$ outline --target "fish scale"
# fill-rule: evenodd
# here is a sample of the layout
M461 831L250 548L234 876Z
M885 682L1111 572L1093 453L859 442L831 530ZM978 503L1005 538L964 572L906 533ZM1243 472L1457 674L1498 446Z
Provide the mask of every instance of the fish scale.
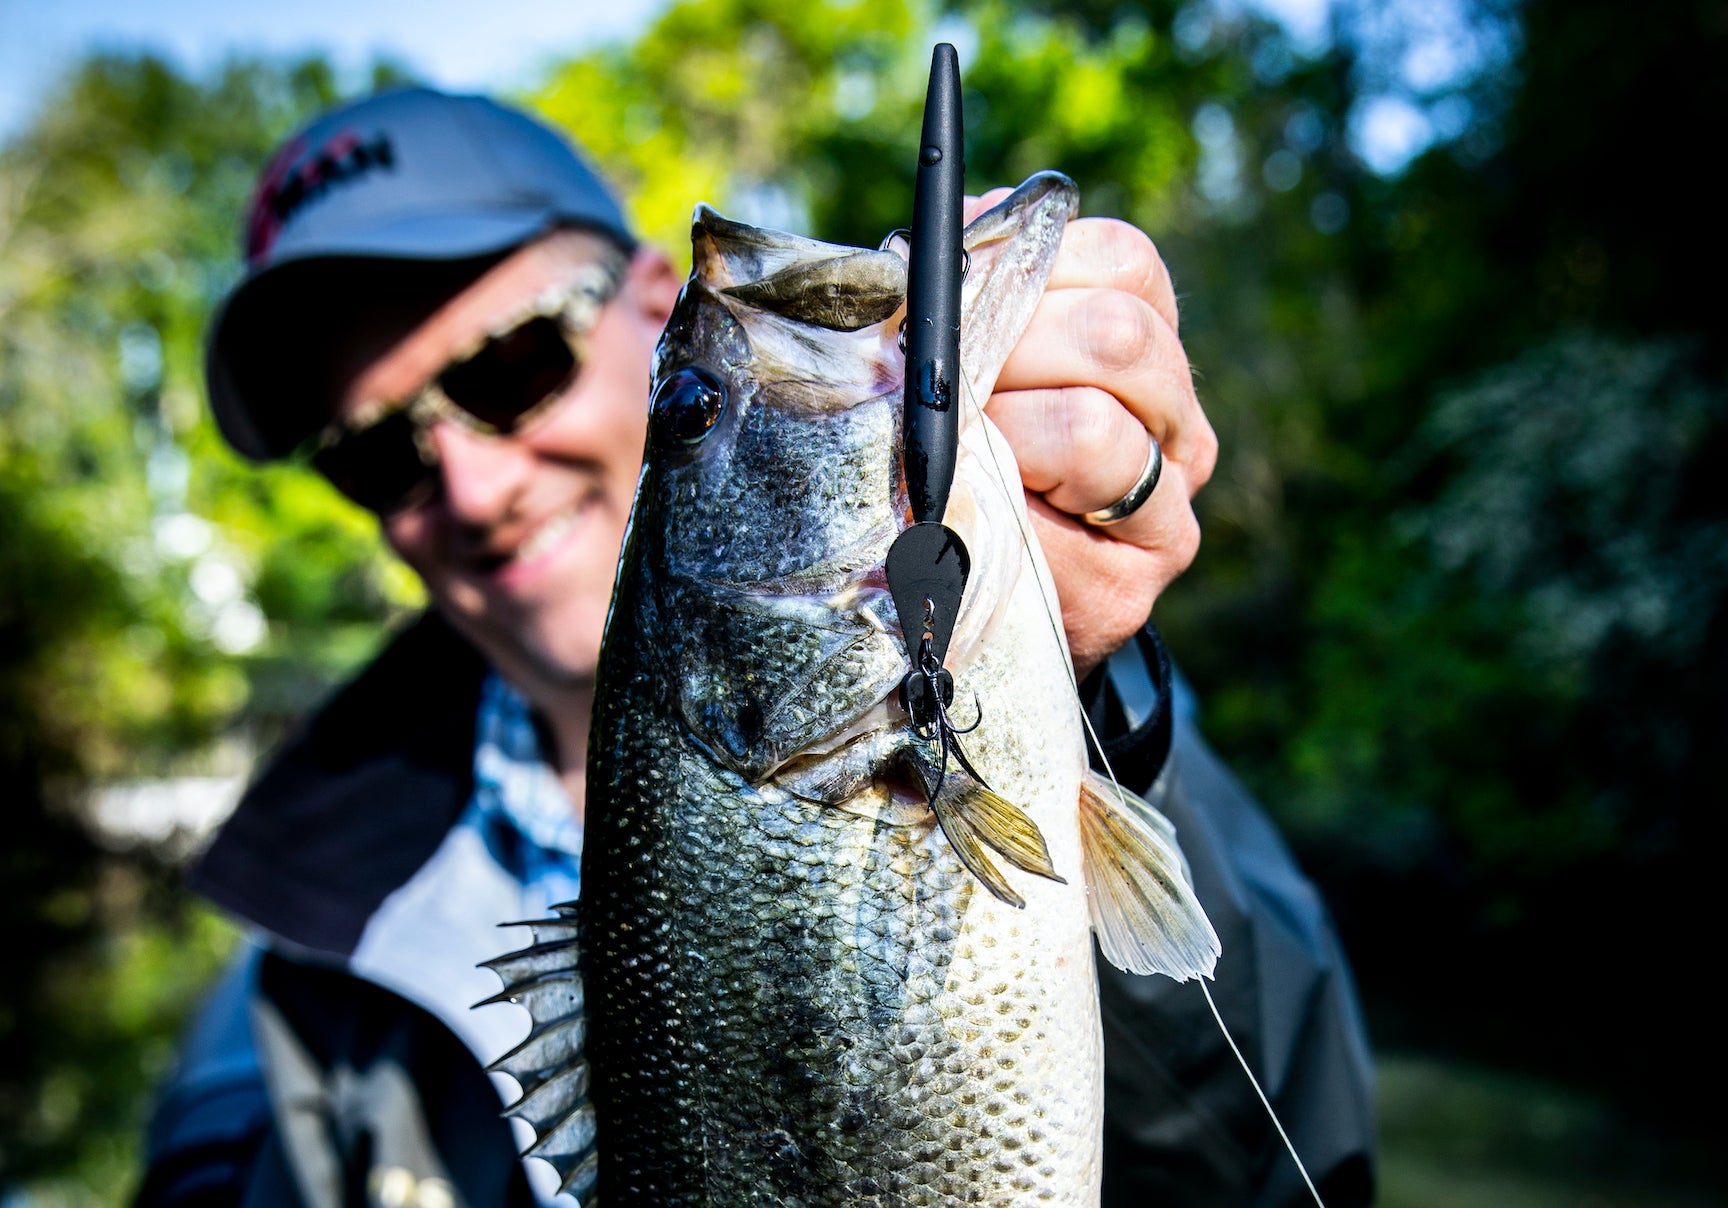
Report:
M693 229L695 271L660 342L647 453L602 651L591 740L582 897L545 930L548 942L491 963L536 1023L530 1038L495 1067L522 1080L538 1148L586 1205L1096 1205L1101 1163L1102 1051L1091 936L1123 967L1184 977L1207 974L1218 950L1163 819L1142 802L1092 781L1048 571L1031 540L1011 451L980 414L965 415L947 518L977 559L948 654L957 681L964 763L915 733L894 691L907 671L904 641L880 564L907 517L907 492L895 469L903 366L892 325L905 289L899 258L746 227L699 208ZM1046 172L972 223L961 362L972 396L982 398L1035 306L1077 196L1071 181Z
M644 1124L638 1169L617 1172L623 1194L658 1203L682 1202L676 1188L685 1179L760 1193L763 1202L876 1203L986 1202L978 1171L1007 1167L1014 1192L1048 1203L1082 1203L1058 1184L1075 1164L1059 1142L1073 1132L1062 1110L1096 1111L1071 1085L1095 1082L1096 1055L1086 1043L1053 1045L1037 1019L1086 1020L1071 1002L1052 1001L1078 981L1082 1003L1093 1002L1090 967L1067 985L1043 977L1034 929L1011 923L984 945L973 938L978 910L992 908L932 825L903 828L766 792L754 827L741 836L725 815L748 786L688 757L677 767L691 812L674 820L630 867L645 879L617 887L617 914L590 898L583 903L596 966L624 972L613 999L599 989L595 1010L625 1013L650 990L682 1032L676 1045L660 1022L638 1018L589 1050L597 1080L637 1070L644 1053L664 1046L665 1064L657 1071L666 1100ZM703 881L717 863L735 871L707 910L642 908ZM655 724L630 737L629 748L650 754L677 740L670 727ZM661 1131L674 1116L698 1122L690 1131ZM761 1043L767 1020L777 1021L774 1044ZM618 1138L632 1150L638 1138L631 1129Z

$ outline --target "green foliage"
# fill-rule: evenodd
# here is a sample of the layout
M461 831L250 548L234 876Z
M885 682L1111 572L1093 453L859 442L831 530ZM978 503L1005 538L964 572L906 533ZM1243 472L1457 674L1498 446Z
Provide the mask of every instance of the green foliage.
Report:
M202 330L236 267L234 231L260 157L295 122L336 98L329 68L315 61L281 67L235 62L206 82L187 80L153 58L93 60L72 77L39 123L0 157L0 468L57 543L107 569L112 581L106 618L90 627L85 695L64 712L86 729L75 744L90 774L134 774L188 749L239 718L249 683L228 655L287 644L297 656L315 655L328 626L378 619L402 592L386 582L368 522L303 473L291 470L260 477L224 450L203 410ZM77 677L48 676L71 691Z
M748 220L869 245L906 220L929 43L948 36L965 52L969 185L977 191L1056 166L1080 181L1085 211L1133 220L1156 238L1182 292L1183 335L1224 456L1199 506L1207 546L1194 570L1160 600L1158 619L1203 700L1203 724L1275 812L1334 898L1382 1033L1594 1080L1647 1078L1668 1037L1705 1031L1702 1005L1654 999L1634 978L1580 988L1580 970L1686 967L1682 921L1698 914L1728 795L1728 553L1728 388L1721 349L1723 256L1706 169L1723 139L1725 26L1708 7L1665 2L1631 22L1608 0L1485 0L1460 10L1484 56L1474 71L1417 93L1400 83L1400 26L1382 5L1339 4L1332 46L1308 56L1275 25L1234 5L1017 0L683 0L634 42L570 58L521 98L573 133L627 191L638 230L681 257L697 199ZM275 140L338 94L326 64L243 61L193 80L150 58L107 56L82 65L0 163L0 782L14 831L0 865L8 985L33 987L0 1007L0 1180L72 1168L116 1198L145 1086L196 983L227 943L220 924L167 907L158 868L98 851L75 821L89 783L208 764L222 736L271 737L372 644L383 620L420 598L409 574L380 555L370 522L297 467L245 467L221 446L200 401L201 330L237 267L233 235L256 169ZM1374 176L1351 153L1347 132L1372 93L1398 89L1445 128L1436 147L1394 176Z
M383 617L415 595L380 557L370 524L300 470L258 475L221 448L201 403L202 328L237 268L235 226L258 164L277 138L337 95L326 65L235 62L204 80L190 80L153 58L97 57L69 76L33 128L0 152L0 688L0 791L9 824L0 901L9 941L0 977L10 988L0 1022L0 1181L66 1168L127 1171L148 1087L164 1070L171 1036L228 942L229 929L204 916L182 917L151 857L102 852L77 822L92 783L205 768L225 735L268 737L369 646ZM124 1178L101 1187L103 1200L124 1195Z
M1379 1120L1383 1147L1378 1202L1386 1208L1448 1208L1455 1205L1514 1205L1518 1208L1567 1208L1586 1203L1607 1208L1699 1208L1714 1201L1720 1183L1709 1142L1640 1131L1635 1106L1564 1085L1446 1058L1400 1054L1382 1057L1377 1064Z
M1354 168L1339 141L1365 70L1344 53L1225 100L1241 163L1266 165L1213 220L1252 226L1253 239L1226 239L1217 225L1163 241L1181 282L1196 282L1183 332L1226 451L1217 481L1199 501L1208 545L1196 570L1159 605L1167 634L1201 687L1208 730L1280 815L1339 905L1367 991L1389 1034L1642 1087L1651 1110L1678 1111L1686 1095L1649 1094L1651 1068L1670 1068L1663 1038L1708 1027L1699 1008L1620 981L1583 988L1578 971L1595 966L1681 968L1694 958L1672 924L1700 912L1728 777L1719 739L1728 656L1728 583L1721 574L1728 502L1714 469L1728 436L1722 356L1721 242L1707 237L1705 130L1722 131L1720 58L1728 30L1688 5L1668 5L1630 28L1611 5L1529 3L1517 10L1519 59L1458 89L1475 123L1390 180ZM1310 144L1296 188L1274 189L1271 156ZM1518 1027L1480 1011L1480 986L1493 985L1509 1014L1567 1023ZM1581 1038L1613 1032L1621 1041L1579 1068ZM1332 194L1349 216L1328 236L1315 189ZM1300 114L1314 116L1318 141L1293 138ZM1507 13L1485 4L1475 18L1506 22Z
M688 213L699 198L753 220L790 225L836 241L874 243L905 221L913 170L903 145L922 108L931 42L945 30L939 9L906 0L869 5L831 1L794 6L749 0L706 0L674 6L638 42L576 57L525 99L577 138L626 189L638 229L676 255L687 255ZM1160 215L1193 156L1177 97L1166 88L1172 64L1169 40L1143 21L1125 22L1103 39L1091 38L1078 21L1023 14L1005 3L970 10L963 20L977 43L965 76L969 187L979 191L1057 164L1078 179L1092 208L1133 198L1134 213L1150 223ZM1074 98L1068 105L1048 104L1058 90Z

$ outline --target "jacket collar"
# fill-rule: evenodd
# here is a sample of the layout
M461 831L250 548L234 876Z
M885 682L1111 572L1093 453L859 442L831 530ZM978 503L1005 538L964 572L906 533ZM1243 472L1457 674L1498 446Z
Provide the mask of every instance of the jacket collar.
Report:
M429 612L398 634L371 665L338 693L274 756L189 876L193 890L314 957L347 962L383 899L408 882L438 848L472 797L476 716L487 663L435 613ZM1159 774L1171 745L1171 667L1152 626L1088 678L1080 691L1118 774L1128 783L1148 783ZM1126 677L1120 664L1131 655L1138 665Z
M439 846L471 797L476 708L487 664L435 613L428 613L397 635L362 674L339 691L272 758L190 874L191 887L224 908L312 955L344 961L352 954L365 926L385 897L409 880Z

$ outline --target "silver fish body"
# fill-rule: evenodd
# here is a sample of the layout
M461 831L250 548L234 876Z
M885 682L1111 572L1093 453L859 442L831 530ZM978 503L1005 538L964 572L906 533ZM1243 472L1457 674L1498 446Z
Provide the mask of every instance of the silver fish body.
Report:
M1103 1067L1091 936L1096 926L1111 957L1183 976L1208 971L1217 949L1161 818L1087 780L1084 739L1047 570L1030 536L1013 455L977 407L1034 309L1078 194L1067 178L1045 173L970 226L961 451L947 522L966 539L975 567L950 650L959 722L980 721L961 741L976 778L912 732L894 693L908 665L881 563L908 510L897 455L904 366L894 335L904 287L899 258L749 228L698 209L693 273L657 351L651 437L603 648L591 745L582 901L537 935L538 945L494 964L536 1019L530 1041L500 1065L524 1082L523 1114L583 1202L670 1205L1096 1204L1098 1191Z

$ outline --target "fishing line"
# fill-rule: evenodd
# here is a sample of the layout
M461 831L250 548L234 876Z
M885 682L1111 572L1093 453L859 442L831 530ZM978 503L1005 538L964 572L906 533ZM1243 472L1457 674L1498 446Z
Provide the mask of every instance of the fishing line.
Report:
M1239 1048L1214 1001L1202 976L1197 981L1219 1029L1248 1079L1317 1205L1325 1208L1324 1202L1264 1090ZM963 391L979 422L981 434L999 485L1005 494L1030 565L1037 566L1026 525L1021 519L1021 508L1024 504L1024 488L1018 477L1011 487L996 452L986 417L963 368L960 375ZM1064 662L1085 731L1123 810L1129 812L1124 790L1117 779L1082 699L1070 655ZM1057 615L1040 576L1039 593L1053 635L1064 652L1067 648Z
M1203 978L1197 980L1214 1017L1232 1052L1245 1072L1284 1144L1294 1161L1314 1201L1323 1208L1324 1202L1311 1179L1305 1165L1297 1155L1295 1148L1258 1081L1230 1033Z

